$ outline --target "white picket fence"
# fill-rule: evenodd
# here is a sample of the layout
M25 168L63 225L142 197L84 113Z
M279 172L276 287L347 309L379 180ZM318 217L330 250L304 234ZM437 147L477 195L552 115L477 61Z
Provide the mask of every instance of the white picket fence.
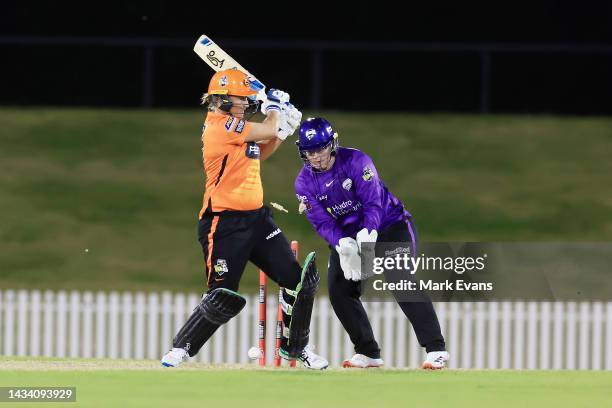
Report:
M149 293L20 291L0 290L0 350L4 356L87 357L124 359L157 359L170 347L171 339L200 300L198 294ZM612 370L612 302L490 302L486 303L436 303L436 308L451 356L450 368L573 369ZM407 320L395 303L366 302L366 307L387 366L400 367L419 367L424 355ZM247 296L247 306L243 312L220 329L194 359L212 363L249 363L246 350L257 344L257 296ZM319 297L313 315L311 342L319 353L327 357L334 366L353 353L352 345L336 317L327 298ZM269 297L268 302L267 358L271 362L275 331L276 297Z

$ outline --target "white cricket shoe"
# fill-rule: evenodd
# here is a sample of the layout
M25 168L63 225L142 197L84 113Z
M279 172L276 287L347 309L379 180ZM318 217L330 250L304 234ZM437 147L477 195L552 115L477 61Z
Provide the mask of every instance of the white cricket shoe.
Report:
M327 360L323 357L313 352L314 347L310 346L306 346L302 352L301 357L297 358L306 368L311 369L322 370L327 368L329 364Z
M186 350L182 348L172 348L169 352L164 355L161 360L161 364L166 367L177 367L181 364L188 358L188 354Z
M449 353L446 351L437 351L435 352L431 352L427 353L426 360L423 362L422 367L424 369L441 369L445 367L447 362L450 357Z
M366 356L362 354L355 354L349 359L343 361L342 366L344 368L376 368L384 366L384 361L379 358L371 358Z

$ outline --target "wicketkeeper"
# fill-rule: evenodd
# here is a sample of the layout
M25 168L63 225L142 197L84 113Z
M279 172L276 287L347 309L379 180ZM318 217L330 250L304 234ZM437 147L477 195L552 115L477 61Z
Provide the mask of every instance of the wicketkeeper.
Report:
M298 145L299 153L305 164L295 180L295 190L301 208L319 235L326 240L331 249L328 271L328 284L330 300L335 313L348 333L357 353L343 362L343 367L379 367L383 365L379 346L374 336L370 322L361 302L361 259L362 245L380 242L406 243L413 255L416 251L417 237L411 214L407 211L401 201L391 193L379 177L371 158L357 149L339 147L337 135L328 121L322 118L308 118L300 127ZM426 349L427 355L422 367L434 369L443 368L449 357L434 308L426 294L422 302L397 302L411 323L421 346Z
M266 119L261 123L247 121L258 110L260 105L256 97L259 91L244 72L232 69L218 72L211 79L207 93L203 98L203 103L208 109L202 136L204 170L207 177L202 209L199 214L198 237L203 251L208 292L173 339L173 348L160 360L165 367L177 367L189 356L194 356L219 327L238 314L247 302L238 292L240 279L249 260L285 289L283 318L285 327L280 354L284 359L299 359L307 368L324 369L329 363L307 347L312 307L319 281L314 252L308 255L302 267L297 263L285 236L274 222L269 209L263 205L263 190L260 175L260 162L270 157L287 136L294 133L299 125L301 113L289 103L289 94L279 90L269 90L260 108Z

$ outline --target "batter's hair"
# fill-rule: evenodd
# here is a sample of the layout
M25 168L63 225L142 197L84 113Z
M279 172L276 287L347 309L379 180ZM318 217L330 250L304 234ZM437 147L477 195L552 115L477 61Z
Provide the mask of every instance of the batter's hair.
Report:
M219 95L210 95L206 93L202 96L201 101L201 105L206 106L208 111L213 111L216 109L220 109L223 104L228 101L223 99L223 97Z
M215 94L211 95L206 93L201 97L201 105L206 106L209 113L218 109L229 113L231 108L233 104L230 99L228 95L219 95ZM249 115L248 118L250 118L259 111L259 102L256 100L249 100L249 104L247 109L245 110L245 114Z

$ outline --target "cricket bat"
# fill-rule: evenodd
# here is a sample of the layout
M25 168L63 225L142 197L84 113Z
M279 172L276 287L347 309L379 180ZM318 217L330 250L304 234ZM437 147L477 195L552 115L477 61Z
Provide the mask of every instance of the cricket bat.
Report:
M250 78L252 87L260 92L265 94L265 85L258 80L257 78L244 68L212 40L206 35L201 35L195 44L194 48L194 52L208 65L216 72L227 69L236 68L246 73Z

